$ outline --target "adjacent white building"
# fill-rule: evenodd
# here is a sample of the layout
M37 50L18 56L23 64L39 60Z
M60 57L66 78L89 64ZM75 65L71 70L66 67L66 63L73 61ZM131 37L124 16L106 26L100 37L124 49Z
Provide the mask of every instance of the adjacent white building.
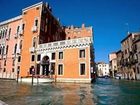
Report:
M98 62L96 66L97 66L97 75L100 77L105 76L109 76L109 64L102 62Z

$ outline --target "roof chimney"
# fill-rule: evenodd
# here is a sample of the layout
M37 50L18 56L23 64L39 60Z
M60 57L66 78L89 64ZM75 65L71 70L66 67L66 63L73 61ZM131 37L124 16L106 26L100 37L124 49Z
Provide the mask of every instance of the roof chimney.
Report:
M75 28L73 27L75 26L71 25L71 29Z
M46 2L46 7L49 8L49 4L50 3Z
M85 28L85 24L82 24L82 28Z

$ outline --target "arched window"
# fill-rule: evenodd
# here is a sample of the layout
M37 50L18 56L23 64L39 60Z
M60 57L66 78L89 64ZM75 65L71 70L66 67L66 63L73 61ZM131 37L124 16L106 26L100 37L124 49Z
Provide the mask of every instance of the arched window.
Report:
M2 37L2 31L0 31L0 40Z
M9 46L7 44L6 50L6 54L8 54L8 48Z
M11 29L10 27L8 34L8 35L10 39Z
M38 26L38 19L35 19L35 26Z
M0 47L0 54L1 56L2 49L1 44Z
M17 34L19 31L20 25L19 27L18 25L17 30Z
M41 63L42 65L49 64L49 57L48 56L44 56L42 59Z
M3 46L2 51L2 55L3 55L5 50L5 46Z
M4 38L5 30L3 30L2 33L2 38Z
M33 41L33 47L36 47L36 38L34 36Z
M20 49L22 49L22 39L20 42Z
M6 66L6 59L4 62L4 66Z
M14 55L16 52L17 48L17 44L15 44L14 51Z
M25 28L25 24L22 24L22 30L26 29Z
M7 28L5 31L5 39L7 35Z

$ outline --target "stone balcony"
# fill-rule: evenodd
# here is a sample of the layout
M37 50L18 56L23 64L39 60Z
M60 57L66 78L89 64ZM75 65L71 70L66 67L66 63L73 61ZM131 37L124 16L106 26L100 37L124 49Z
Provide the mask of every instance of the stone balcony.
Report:
M5 38L1 39L0 40L0 44L3 45L1 44L5 45L6 43L6 42Z
M34 53L35 51L39 52L37 51L41 52L39 51L50 50L60 49L67 48L73 48L86 46L90 46L92 42L92 38L90 37L85 37L83 38L79 38L67 40L59 41L48 43L38 45L37 48L32 47L28 50L32 53Z
M35 51L35 47L31 47L30 49L29 47L29 51L32 53L36 52Z
M16 52L19 56L21 53L21 49L17 49L17 52Z

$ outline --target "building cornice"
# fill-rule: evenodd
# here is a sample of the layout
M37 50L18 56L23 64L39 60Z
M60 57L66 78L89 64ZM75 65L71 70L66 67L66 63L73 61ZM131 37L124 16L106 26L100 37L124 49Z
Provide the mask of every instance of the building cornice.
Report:
M22 15L19 15L19 16L12 18L2 22L0 22L0 26L5 25L11 22L18 20L22 18Z
M128 37L132 36L132 33L131 33L129 34L128 35L128 36L124 38L121 42L122 44L127 38L128 40Z
M134 33L129 33L127 37L126 37L120 42L122 43L131 36L134 35L139 35L140 33L140 32L132 32Z
M33 5L27 7L21 10L24 11L25 11L29 9L33 8L37 6L39 6L43 4L43 2L38 2L40 3L37 3Z

